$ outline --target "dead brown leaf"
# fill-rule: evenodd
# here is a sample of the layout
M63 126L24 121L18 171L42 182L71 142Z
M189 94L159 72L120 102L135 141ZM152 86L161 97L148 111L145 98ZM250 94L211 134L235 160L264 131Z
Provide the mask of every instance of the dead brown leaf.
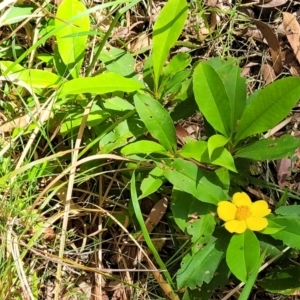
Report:
M272 59L273 63L273 66L275 74L280 74L282 70L282 65L281 56L280 45L278 40L272 29L266 24L265 23L258 20L253 19L254 24L257 26L262 33L267 42L269 46Z
M130 43L129 48L131 52L135 52L145 48L151 45L151 40L147 33L142 33L137 39Z
M264 4L257 5L260 7L266 8L270 8L279 6L283 5L289 1L287 0L271 0L273 1L269 1L270 2L266 3L267 1L264 1Z
M158 224L165 213L167 206L168 201L167 200L166 198L163 198L156 203L152 209L145 223L146 225L146 227L149 233L151 233L156 225Z
M285 187L287 182L286 181L287 177L291 175L291 167L293 167L293 163L294 164L291 159L287 158L282 158L284 159L277 160L276 164L277 172L277 177L280 188L284 188Z
M34 110L32 112L20 117L16 118L15 119L0 126L0 132L10 132L16 128L22 128L26 127L32 120L34 116L35 119L37 116L37 115ZM45 109L40 112L40 119L44 119L44 122L48 121L47 120L53 116L53 114L51 113L49 113L49 111Z
M258 63L251 62L249 63L245 66L244 67L241 73L241 76L246 76L250 73L251 67L259 65Z
M289 42L298 61L299 63L300 61L300 53L299 49L300 43L300 26L295 16L290 13L284 12L283 15L283 22L284 28L287 38Z
M276 75L272 67L268 64L263 64L262 68L262 72L265 83L265 85L267 85L272 82L276 79Z

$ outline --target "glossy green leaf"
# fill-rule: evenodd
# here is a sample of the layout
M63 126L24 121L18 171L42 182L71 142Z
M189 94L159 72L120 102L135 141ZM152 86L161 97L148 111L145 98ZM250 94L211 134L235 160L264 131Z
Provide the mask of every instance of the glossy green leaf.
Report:
M228 137L232 134L231 127L230 101L226 90L223 82L218 73L209 65L204 63L200 63L195 69L193 77L193 87L196 101L201 112L209 123L214 129L222 134L226 137Z
M295 216L300 217L300 205L290 205L288 206L281 206L275 210L275 213L279 215L290 216Z
M145 124L145 125L152 136L159 141L162 146L167 150L173 153L177 146L177 140L175 128L173 122L169 114L161 104L156 100L144 94L139 93L134 96L134 101L136 109L141 119Z
M186 0L169 0L163 7L158 16L153 28L153 51L152 55L153 59L153 65L156 89L158 88L159 80L162 70L171 48L175 43L180 35L187 17L188 9Z
M162 153L166 154L167 151L166 150L163 146L157 143L152 141L143 140L141 141L137 141L133 143L129 144L122 148L121 153L124 155L128 155L140 153L148 154L153 153Z
M210 160L209 156L208 147L208 143L203 141L194 141L196 142L191 142L184 145L178 153L183 157L188 158L192 158L200 162L205 163L209 163L220 166L224 167L234 172L237 172L232 155L230 153L226 148L220 147L214 150L214 151Z
M211 238L208 244L202 247L199 251L194 254L189 253L182 260L180 269L178 270L177 277L177 284L179 288L186 287L193 289L197 286L201 286L203 282L209 283L212 279L221 261L224 256L225 249L228 242L228 236L224 234L223 238L217 239L214 237Z
M271 235L273 238L281 240L286 245L293 248L300 249L300 219L297 217L292 216L288 216L284 217L278 217L271 219L279 225L285 228L276 233Z
M208 139L207 146L209 155L209 159L211 159L212 154L215 149L226 145L228 141L228 139L221 135L213 135Z
M260 140L246 146L237 151L234 157L239 157L251 159L256 161L263 160L273 160L282 158L287 157L293 154L298 147L300 147L300 141L299 139L289 135L285 135L280 138L275 140L267 139L269 140Z
M156 167L149 173L148 177L147 177L142 180L140 188L142 192L142 195L139 196L139 200L144 198L152 194L158 190L162 184L164 180L163 175L163 173L161 169L157 167Z
M290 111L300 98L300 78L296 77L290 77L281 79L270 84L258 93L255 96L252 100L246 107L237 128L237 133L235 139L235 143L249 136L266 131L272 128L285 118L290 112Z
M258 261L260 256L260 246L255 234L251 230L247 230L242 234L234 234L231 239L227 249L226 256L226 261L229 268L234 275L241 281L246 282L249 275Z
M79 77L81 65L82 65L86 48L87 35L80 35L80 33L85 32L90 30L90 23L88 14L79 19L69 23L69 19L87 10L80 0L64 0L58 7L56 15L55 24L56 28L65 23L65 27L64 27L56 33L57 44L59 53L64 63L67 67L73 78Z
M227 199L228 197L222 189L222 183L216 174L212 172L207 172L200 168L195 165L194 163L180 159L174 159L174 161L168 161L167 159L163 161L167 164L161 163L157 165L163 170L164 176L173 184L175 189L181 190L188 193L192 195L199 200L205 202L215 204L215 205L220 201Z
M109 72L93 77L88 77L78 78L71 80L62 85L61 91L59 95L61 97L65 97L66 95L75 94L87 93L98 94L104 94L113 92L118 91L128 92L133 92L144 87L141 84L134 80L125 78L115 73Z
M273 293L285 294L286 295L292 294L295 290L300 288L300 271L299 266L295 265L293 266L289 266L286 268L276 268L272 270L260 281L260 285L266 290Z

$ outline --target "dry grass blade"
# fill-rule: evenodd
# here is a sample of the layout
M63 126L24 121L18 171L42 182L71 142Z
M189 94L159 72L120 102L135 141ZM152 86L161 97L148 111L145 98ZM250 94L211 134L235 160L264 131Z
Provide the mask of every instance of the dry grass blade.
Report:
M254 24L257 26L262 33L267 42L269 46L272 59L273 63L273 67L275 72L275 74L280 74L282 70L282 65L281 56L280 45L278 40L272 29L266 24L265 23L258 20L253 19Z
M65 245L66 241L66 237L67 227L69 219L69 215L71 206L73 186L75 181L76 167L73 167L70 171L70 173L67 192L65 205L65 209L63 221L61 239L59 251L59 257L62 258L64 254ZM86 124L88 116L92 106L93 102L91 100L85 109L83 116L81 125L79 129L77 138L75 144L75 148L72 160L72 166L77 163L79 154L79 148L81 144L82 138ZM59 300L61 285L62 266L59 264L57 267L56 283L55 288L55 300Z
M298 61L299 63L300 61L300 53L299 49L300 43L300 26L295 16L290 13L284 12L283 15L283 22L284 28L287 38L289 42Z

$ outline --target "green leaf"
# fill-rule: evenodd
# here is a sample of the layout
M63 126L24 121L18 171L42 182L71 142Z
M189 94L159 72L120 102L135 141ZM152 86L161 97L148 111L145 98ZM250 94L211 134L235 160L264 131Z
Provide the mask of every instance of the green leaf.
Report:
M195 69L193 77L193 87L196 101L201 112L213 128L217 131L221 133L226 137L228 137L232 134L231 125L231 112L227 111L230 109L230 101L223 82L218 73L209 65L204 63L200 63Z
M55 27L57 28L63 24L66 26L64 27L56 33L57 44L59 53L64 63L67 67L73 78L79 77L80 71L81 66L83 62L86 46L87 36L80 35L81 32L85 32L90 30L90 23L88 14L79 19L69 23L69 19L87 10L84 5L80 1L76 0L64 0L58 7L55 22ZM73 37L65 37L71 35Z
M184 232L189 225L191 220L195 217L204 215L212 213L216 211L216 207L212 204L206 203L201 202L190 194L186 192L181 191L175 188L174 188L172 192L172 199L171 208L173 215L175 221L178 227Z
M144 94L139 93L134 96L134 101L136 109L140 117L144 123L151 135L160 142L163 147L170 152L174 152L176 150L177 142L176 133L174 125L172 120L169 114L160 103L156 100Z
M59 76L55 74L48 71L41 70L35 69L24 69L24 70L14 73L9 73L8 77L13 79L14 80L19 80L24 82L28 85L33 88L54 88L58 87L62 80Z
M221 135L214 135L210 137L207 143L208 152L209 154L209 158L211 159L212 154L215 149L223 146L227 144L228 140L228 139Z
M194 300L203 300L214 299L210 296L215 293L214 292L215 289L219 289L223 287L223 286L227 284L229 277L231 273L226 263L226 259L222 259L222 260L215 273L213 278L212 279L209 283L205 283L205 281L201 286L200 291L198 295L199 296L193 299Z
M286 245L293 248L300 249L300 221L298 217L288 216L284 217L278 217L272 218L272 221L276 222L280 226L284 227L283 229L276 233L271 235L273 238L281 240Z
M118 48L112 47L110 47L109 50L103 49L99 57L100 60L104 62L107 69L107 70L118 74L122 76L130 78L134 77L136 78L138 77L134 69L135 65L135 60L133 56L129 53L125 52L125 51Z
M76 107L69 109L69 110L63 123L60 129L60 134L65 135L69 132L76 129L77 128L81 125L84 111L84 108ZM89 126L94 127L100 124L110 117L109 113L102 110L99 106L94 103L88 116L86 126Z
M187 17L188 9L186 0L169 0L163 7L158 16L153 28L153 51L152 55L153 59L153 66L155 81L155 86L157 91L160 76L169 52L171 48L175 43L180 35Z
M242 234L234 234L231 239L227 249L226 256L227 265L233 274L241 281L246 282L249 275L258 261L260 256L260 246L255 234L251 230L247 230Z
M299 267L295 266L290 266L288 267L283 269L282 267L273 269L260 281L260 285L266 290L273 293L278 293L287 295L292 294L295 290L300 288L300 271Z
M205 163L209 163L220 166L224 167L234 172L237 172L236 167L235 169L234 161L232 156L228 150L222 147L216 148L211 158L209 158L208 147L208 143L203 141L194 141L184 145L178 153L183 157L188 158L192 158L200 162Z
M51 72L37 69L26 69L21 66L17 64L13 67L11 71L9 71L7 77L12 81L22 86L22 83L18 83L18 81L24 82L28 85L33 88L53 88L57 87L62 80L61 77ZM2 72L6 71L14 62L8 61L0 61L0 68Z
M107 99L106 98L103 104L103 106L108 110L116 111L120 112L129 111L134 109L134 106L126 100L123 99L119 97L112 97L114 98Z
M174 185L174 188L181 190L188 193L192 195L199 200L204 202L211 203L216 205L219 201L226 200L228 197L224 192L221 187L222 183L215 173L211 172L207 172L196 166L194 163L180 159L175 159L172 161L165 159L165 164L161 163L157 163L158 165L163 171L164 176Z
M295 216L300 217L300 205L290 205L288 206L282 206L276 209L275 212L277 214L287 216Z
M255 281L259 272L259 270L263 262L266 255L266 250L267 250L266 248L255 265L252 272L251 273L244 288L243 289L241 294L240 295L239 300L248 300L249 298L249 296L255 283Z
M237 128L237 133L235 139L235 143L249 136L269 130L276 125L290 113L290 111L300 98L300 78L294 77L290 77L288 78L284 78L270 84L256 95L246 107Z
M165 148L161 145L157 143L152 141L148 141L142 140L143 141L138 141L125 146L125 147L122 148L121 153L124 155L128 155L140 153L148 154L153 153L161 153L166 154L167 152Z
M149 173L148 177L147 177L142 180L140 188L142 192L142 195L139 196L139 200L144 198L152 194L158 190L162 184L163 182L163 173L161 169L157 167L156 167Z
M104 94L113 92L117 91L128 92L133 92L144 87L141 84L134 80L125 78L115 73L108 72L94 77L77 78L67 82L62 86L61 91L59 95L60 97L64 97L69 94L93 93L94 94Z
M263 160L273 160L282 158L287 157L293 154L298 147L300 147L300 140L289 135L285 135L280 138L275 140L261 140L257 141L238 150L234 157L239 157L251 159L256 161Z
M98 127L93 130L97 130L98 134L103 136L100 140L100 145L101 153L109 153L118 148L136 140L136 138L146 131L146 129L140 119L136 116L132 116L127 118L123 121L115 125L115 123L110 126L111 130L106 134L104 136L103 132L107 130L107 123L105 128Z
M228 235L225 234L222 238L216 240L216 238L212 237L208 244L203 247L197 252L194 255L189 253L182 259L181 267L178 271L177 276L177 282L178 288L187 287L193 289L197 286L201 286L203 282L209 283L212 279L224 255L226 245L228 242Z
M268 226L264 229L260 231L260 233L265 234L270 234L268 235L278 232L284 228L286 227L284 226L282 226L278 224L274 221L270 219L268 219Z
M192 236L191 241L191 242L195 244L196 243L200 245L208 242L214 231L216 222L214 216L210 213L206 214L202 214L200 218L195 220L191 219L189 223L187 225L187 233ZM194 215L194 217L197 217L197 215ZM198 213L194 212L194 214Z
M1 27L17 23L22 21L28 18L32 17L32 15L34 11L36 8L35 6L31 6L24 5L20 6L12 6L1 15L1 19L0 24L1 22Z
M241 68L238 67L239 62L236 60L231 58L226 61L224 61L217 57L209 60L205 63L212 66L220 76L222 79L230 101L231 112L231 129L233 130L237 125L238 121L241 117L246 105L247 91L246 78L241 76Z
M183 70L187 67L188 67L192 60L190 54L186 53L179 53L172 57L172 58L169 63L165 68L163 72L163 76L166 77L172 76L177 73Z

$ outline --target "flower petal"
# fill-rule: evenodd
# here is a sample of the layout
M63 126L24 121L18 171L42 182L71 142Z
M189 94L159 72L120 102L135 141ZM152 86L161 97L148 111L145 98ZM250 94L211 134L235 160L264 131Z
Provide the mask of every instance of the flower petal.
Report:
M236 217L235 216L237 210L236 206L232 203L228 201L222 201L218 203L218 205L217 212L220 219L224 220L222 221L227 221L232 220Z
M251 206L252 204L252 202L250 198L246 193L242 192L238 192L233 195L232 201L237 207L244 206Z
M266 218L256 217L251 217L246 219L246 223L248 228L249 229L253 231L259 231L267 227L268 225L268 220Z
M264 217L271 213L271 211L268 207L268 203L264 200L260 200L255 202L254 202L251 207L252 215L254 217Z
M237 221L239 220L231 220L225 223L225 227L229 232L234 233L241 233L245 232L246 228L247 228L245 220Z

